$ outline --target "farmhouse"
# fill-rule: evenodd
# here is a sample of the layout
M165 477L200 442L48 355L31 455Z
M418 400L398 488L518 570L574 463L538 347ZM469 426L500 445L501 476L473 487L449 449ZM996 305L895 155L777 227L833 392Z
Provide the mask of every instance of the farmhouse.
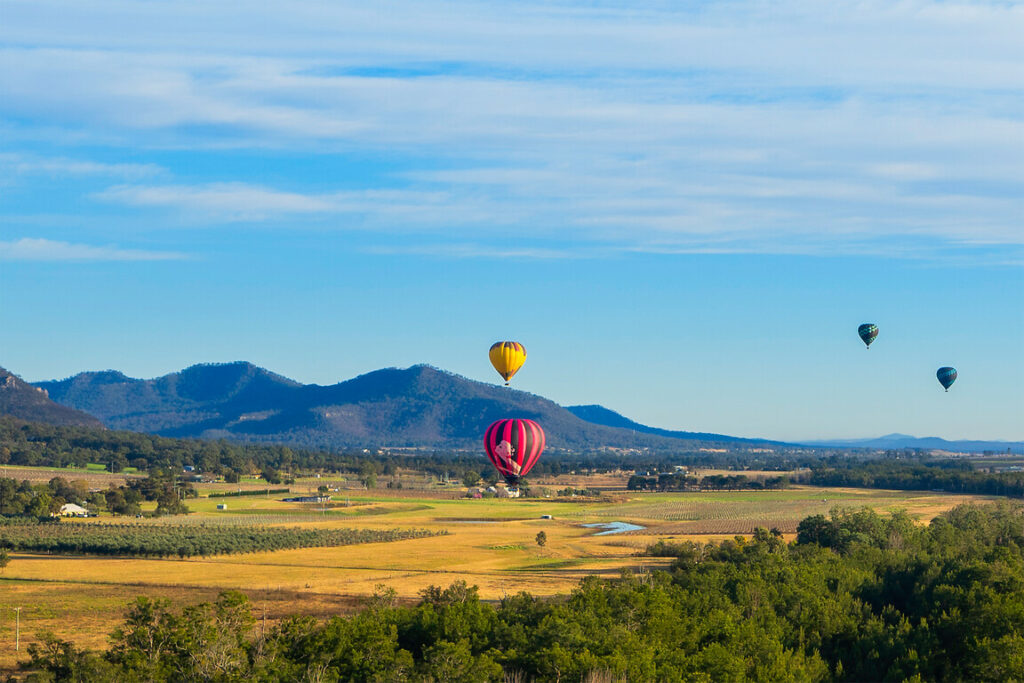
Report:
M76 504L70 503L65 503L59 510L59 516L88 517L90 513L87 509Z

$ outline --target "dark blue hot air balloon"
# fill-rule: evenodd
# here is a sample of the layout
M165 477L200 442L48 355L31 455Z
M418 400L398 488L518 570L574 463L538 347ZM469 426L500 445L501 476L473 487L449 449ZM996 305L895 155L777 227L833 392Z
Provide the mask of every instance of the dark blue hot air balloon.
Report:
M954 367L942 367L938 369L936 375L939 382L945 389L948 392L949 387L954 383L957 378L957 371Z
M878 328L876 324L865 323L858 326L858 334L868 348L878 335Z

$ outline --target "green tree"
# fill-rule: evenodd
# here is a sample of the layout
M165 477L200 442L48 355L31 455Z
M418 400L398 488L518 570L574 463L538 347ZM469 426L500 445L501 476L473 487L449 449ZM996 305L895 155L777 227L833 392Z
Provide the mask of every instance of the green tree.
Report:
M247 596L237 591L227 591L220 594L214 604L204 603L184 609L174 641L174 667L182 680L239 680L248 669L247 636L255 622Z
M542 547L546 546L547 538L546 532L542 530L542 531L538 532L535 538L537 545Z
M72 642L60 640L50 632L39 633L40 642L28 645L29 660L28 667L42 673L30 674L28 681L86 681L98 683L114 683L123 679L115 668L95 652L78 649Z
M372 488L376 487L377 481L377 468L375 463L371 461L364 461L360 468L360 480L366 488Z
M113 632L110 639L111 645L106 656L111 662L132 673L135 680L165 680L170 676L172 669L170 660L174 650L177 631L180 627L180 618L169 611L170 602L166 599L151 600L145 597L139 597L126 617L124 625Z
M280 473L278 470L271 466L267 465L263 469L261 473L262 478L270 484L280 484L282 480Z
M474 655L468 641L464 639L457 642L440 641L425 649L423 659L424 663L423 670L432 680L456 683L484 683L501 679L503 669L488 654Z

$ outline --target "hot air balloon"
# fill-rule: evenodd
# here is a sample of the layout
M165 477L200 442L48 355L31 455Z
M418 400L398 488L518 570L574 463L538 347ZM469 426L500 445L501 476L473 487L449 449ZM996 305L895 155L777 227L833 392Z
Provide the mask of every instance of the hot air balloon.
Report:
M505 379L505 385L508 386L510 378L519 370L526 360L526 350L522 344L512 341L501 341L493 344L490 348L489 353L490 361L499 374Z
M865 323L858 326L858 334L868 349L878 335L878 328L876 324Z
M939 382L945 389L948 392L949 387L956 381L958 373L955 368L946 366L948 367L942 367L938 369L936 375Z
M545 434L537 423L528 419L502 419L491 424L485 432L484 445L487 455L493 465L504 478L511 490L517 490L520 478L526 475L538 460L545 446Z

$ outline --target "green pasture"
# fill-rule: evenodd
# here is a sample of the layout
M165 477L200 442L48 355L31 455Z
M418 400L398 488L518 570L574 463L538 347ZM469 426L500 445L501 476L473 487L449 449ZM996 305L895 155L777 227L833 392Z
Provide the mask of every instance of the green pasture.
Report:
M719 534L750 533L755 526L776 527L791 534L799 521L813 514L828 514L832 509L869 507L884 514L900 508L926 521L939 509L947 509L967 498L931 492L908 492L865 489L835 489L804 487L773 491L732 491L659 493L639 492L576 501L540 499L445 499L422 496L397 498L368 491L334 493L328 504L283 502L284 497L307 494L296 486L291 493L223 498L196 498L185 501L191 511L190 521L219 520L225 523L281 524L338 522L360 519L377 528L384 526L428 526L432 528L461 528L481 524L539 520L544 515L551 515L557 523L573 526L594 522L624 521L646 527L640 535ZM216 510L217 504L227 504L227 510ZM152 510L152 502L143 507Z

